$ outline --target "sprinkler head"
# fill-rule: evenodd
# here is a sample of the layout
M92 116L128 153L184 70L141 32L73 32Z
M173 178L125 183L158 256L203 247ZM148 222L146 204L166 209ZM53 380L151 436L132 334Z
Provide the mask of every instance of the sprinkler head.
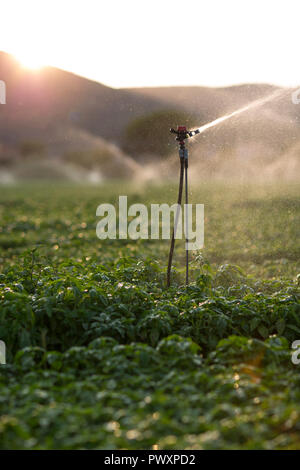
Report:
M199 128L191 131L187 130L185 126L178 126L176 131L174 128L170 128L170 132L176 134L176 140L183 144L185 139L193 137L201 132Z
M189 137L189 133L186 128L185 126L178 126L176 131L174 128L169 129L171 130L169 131L174 134L176 134L176 140L180 142L182 142Z

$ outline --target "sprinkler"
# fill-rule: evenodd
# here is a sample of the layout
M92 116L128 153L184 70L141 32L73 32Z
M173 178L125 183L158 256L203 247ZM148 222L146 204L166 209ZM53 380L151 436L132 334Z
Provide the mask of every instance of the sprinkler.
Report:
M218 125L219 125L225 121L276 99L283 97L286 93L290 93L290 89L279 89L264 97L260 98L237 110L231 113L218 118L191 131L188 131L185 126L178 126L177 130L171 128L170 132L176 135L176 140L179 144L180 172L179 189L178 196L177 209L171 241L168 263L167 274L167 287L169 287L171 282L171 273L172 261L175 244L175 237L179 213L179 207L181 206L183 186L184 178L185 180L185 196L186 204L188 204L188 151L185 146L185 140L193 137L204 132L209 129ZM186 210L185 218L186 226L185 234L186 236L186 286L189 282L188 259L188 254L187 243L189 239L188 234L188 222L187 217L188 211Z
M180 171L179 187L177 204L177 209L174 226L172 234L168 263L167 276L167 287L169 287L171 282L171 272L172 262L175 244L175 237L177 226L179 214L179 208L181 205L182 199L183 185L185 181L185 204L188 205L188 150L185 146L185 141L186 139L194 136L201 131L198 129L192 131L188 131L185 126L178 126L177 130L171 128L170 132L176 135L176 141L178 141L179 147ZM188 210L186 210L185 217L185 221L186 225L185 229L186 243L186 286L189 282L189 260L187 244L189 239L188 234Z

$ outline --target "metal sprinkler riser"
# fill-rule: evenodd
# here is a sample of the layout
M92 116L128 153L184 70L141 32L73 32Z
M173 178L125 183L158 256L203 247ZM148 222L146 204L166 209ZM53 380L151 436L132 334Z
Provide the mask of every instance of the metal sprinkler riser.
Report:
M173 128L170 129L170 132L176 135L176 139L179 143L180 172L179 186L178 199L178 206L181 206L183 184L185 181L185 204L188 205L188 151L185 146L185 140L190 137L192 137L201 132L197 129L193 131L188 131L185 126L178 126L177 131ZM169 287L171 282L171 274L172 262L175 245L175 235L177 227L175 223L171 240L168 263L167 274L167 287ZM188 234L188 220L186 216L186 286L189 282L189 260L188 251L187 247L189 239ZM175 220L177 220L177 213Z

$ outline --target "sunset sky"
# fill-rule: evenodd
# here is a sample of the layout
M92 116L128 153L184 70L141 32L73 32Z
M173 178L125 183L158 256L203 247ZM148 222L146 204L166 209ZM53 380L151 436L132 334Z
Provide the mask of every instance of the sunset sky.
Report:
M1 27L0 32L0 49L14 54L23 65L37 68L42 65L53 65L114 87L129 87L179 85L200 85L219 86L249 82L267 82L282 85L299 85L299 56L300 0L206 0L148 0L18 0L0 0Z

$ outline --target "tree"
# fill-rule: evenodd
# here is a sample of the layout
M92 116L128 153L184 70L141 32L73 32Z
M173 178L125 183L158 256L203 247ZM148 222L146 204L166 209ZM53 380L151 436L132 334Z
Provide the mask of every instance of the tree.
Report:
M20 148L20 152L23 157L28 157L39 156L44 155L45 151L45 146L42 142L33 140L29 140L21 143Z
M174 149L174 135L170 134L169 129L178 125L185 125L189 128L197 125L198 119L194 116L183 111L169 110L155 112L138 118L130 123L125 131L122 144L123 150L138 160L143 160L148 155L153 155L160 157L170 154Z

